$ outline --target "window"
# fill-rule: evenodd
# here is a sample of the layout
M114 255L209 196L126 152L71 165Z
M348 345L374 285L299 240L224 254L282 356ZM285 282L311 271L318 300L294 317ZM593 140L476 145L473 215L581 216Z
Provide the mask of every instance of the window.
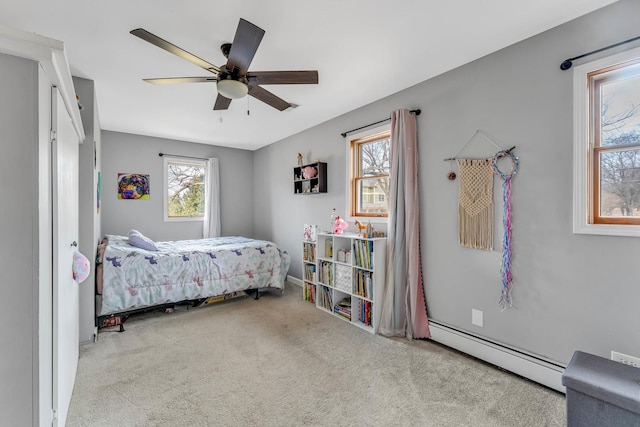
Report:
M207 164L206 160L187 160L175 158L165 157L164 166L165 164L165 220L173 221L177 220L184 221L203 220L205 209L205 188Z
M355 136L349 141L350 175L349 189L350 197L349 208L350 216L355 218L362 217L379 217L387 218L388 212L390 157L390 133L389 126L385 126L383 130L379 128L368 133Z
M590 162L593 166L592 205L592 222L598 224L640 224L640 117L638 109L640 108L640 61L636 61L588 73L590 105L590 118L592 131L590 135Z
M574 232L583 233L640 236L640 166L640 48L577 67L574 72L575 118L574 162L576 174L574 181Z

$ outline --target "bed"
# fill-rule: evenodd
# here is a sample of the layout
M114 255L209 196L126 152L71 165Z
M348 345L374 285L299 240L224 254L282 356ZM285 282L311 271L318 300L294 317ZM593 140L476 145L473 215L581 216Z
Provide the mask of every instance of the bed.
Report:
M128 236L107 235L98 249L96 276L97 291L96 314L98 327L104 326L105 319L127 314L147 308L188 301L199 302L215 296L235 295L242 291L258 291L270 288L284 291L284 284L290 263L290 255L271 242L238 236L191 240L153 242L157 251L130 245ZM106 326L115 326L119 323Z

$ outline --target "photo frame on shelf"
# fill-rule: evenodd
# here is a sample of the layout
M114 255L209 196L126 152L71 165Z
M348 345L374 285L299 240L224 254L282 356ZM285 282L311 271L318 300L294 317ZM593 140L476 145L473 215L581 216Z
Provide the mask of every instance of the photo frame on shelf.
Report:
M304 227L303 236L304 240L311 241L316 241L317 237L317 225L313 224L305 224Z

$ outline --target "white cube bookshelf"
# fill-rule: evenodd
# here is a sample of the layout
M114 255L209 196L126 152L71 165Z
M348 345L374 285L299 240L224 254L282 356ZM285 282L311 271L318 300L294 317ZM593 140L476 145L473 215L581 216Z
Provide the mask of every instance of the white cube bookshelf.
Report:
M303 241L303 295L305 300L314 303L316 307L352 324L373 333L377 330L380 319L382 295L384 287L386 260L386 238L364 238L357 234L335 234L319 233L316 241ZM313 252L313 257L308 255Z

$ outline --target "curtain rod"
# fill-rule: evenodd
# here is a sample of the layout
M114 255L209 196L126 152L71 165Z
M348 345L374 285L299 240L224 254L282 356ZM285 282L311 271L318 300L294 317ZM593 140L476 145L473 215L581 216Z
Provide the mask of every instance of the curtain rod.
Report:
M354 129L341 133L341 137L345 137L350 133L363 129L391 120L391 118L390 117L379 121ZM415 110L410 110L410 114L411 112L417 116L421 114L421 110L419 109L413 109Z
M450 161L466 159L468 158L451 157L449 158L442 159L445 161ZM507 150L504 150L505 152L510 153L517 147L515 146L512 147ZM475 159L474 157L472 160Z
M190 156L178 155L163 153L159 153L160 158L161 157L165 156L183 158L193 159L204 160L210 160L207 158L198 157Z
M627 40L610 45L590 52L571 58L564 60L560 66L560 70L567 70L571 68L573 64L572 63L573 60L580 59L587 56L606 50L640 39L640 36L638 36Z

